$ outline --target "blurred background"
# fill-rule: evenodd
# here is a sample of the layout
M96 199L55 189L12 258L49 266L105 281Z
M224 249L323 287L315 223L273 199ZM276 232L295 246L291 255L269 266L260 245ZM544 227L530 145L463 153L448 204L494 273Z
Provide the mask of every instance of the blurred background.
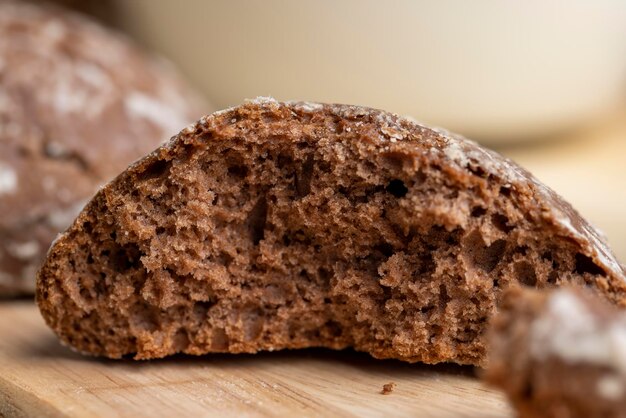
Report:
M580 212L606 233L621 262L626 262L626 0L528 0L524 2L504 0L383 1L379 0L255 1L233 0L57 0L120 29L149 49L160 53L173 62L220 109L259 95L270 95L281 100L294 99L358 104L385 109L464 134L513 158L570 201Z

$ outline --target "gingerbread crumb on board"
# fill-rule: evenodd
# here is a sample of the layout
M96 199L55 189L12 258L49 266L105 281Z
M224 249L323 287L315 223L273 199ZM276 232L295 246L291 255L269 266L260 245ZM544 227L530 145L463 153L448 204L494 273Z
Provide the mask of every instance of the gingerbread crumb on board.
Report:
M380 393L384 395L388 395L392 393L394 390L396 386L396 383L394 382L391 382L384 384Z

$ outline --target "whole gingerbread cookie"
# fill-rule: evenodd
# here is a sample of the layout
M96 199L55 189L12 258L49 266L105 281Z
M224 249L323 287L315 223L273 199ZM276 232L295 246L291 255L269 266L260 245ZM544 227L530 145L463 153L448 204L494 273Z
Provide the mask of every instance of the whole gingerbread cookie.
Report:
M148 58L128 40L84 18L61 9L31 5L23 2L0 1L0 296L32 293L37 269L54 237L68 226L87 200L97 189L131 162L154 148L177 132L179 128L208 110L165 63Z

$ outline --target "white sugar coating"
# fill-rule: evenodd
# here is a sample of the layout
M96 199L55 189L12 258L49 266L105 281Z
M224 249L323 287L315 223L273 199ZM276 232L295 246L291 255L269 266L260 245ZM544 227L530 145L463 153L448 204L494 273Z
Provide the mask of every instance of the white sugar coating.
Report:
M17 176L15 172L11 167L4 163L0 161L0 196L4 194L9 194L14 193L17 189L18 181Z
M394 128L387 126L382 126L381 128L381 132L388 137L389 137L391 142L395 142L395 140L400 140L404 139L407 135L407 133L403 130L394 129Z
M54 158L59 158L64 156L68 154L67 148L62 144L56 141L50 141L44 144L46 154Z
M78 215L80 213L87 202L86 201L82 201L76 203L65 209L58 209L50 212L47 216L47 223L53 228L59 230L64 230L70 226L73 221Z
M38 242L34 241L26 241L28 242L14 243L7 245L7 251L13 256L19 259L24 260L29 260L39 254L40 248Z
M111 77L104 71L99 67L91 63L87 62L82 62L77 64L74 68L75 73L78 78L85 83L93 87L102 89L111 87L112 82Z
M626 377L626 318L622 317L607 324L596 318L586 305L571 290L559 289L552 294L547 303L546 312L532 323L530 333L530 352L532 357L543 360L551 356L555 356L568 363L576 364L585 363L609 368Z
M203 115L199 122L200 124L206 126L208 118L211 117L218 117L230 112L231 112L237 108L237 107L234 106L230 107L213 112L211 115Z
M45 39L46 39L52 42L57 42L61 40L67 36L67 32L64 24L57 20L51 20L45 24L40 30L45 34Z
M138 118L144 118L155 124L160 126L166 131L173 133L186 124L185 118L180 112L180 110L172 107L160 100L138 91L130 93L124 100L124 106L131 117Z
M452 142L444 149L444 153L447 157L456 162L463 167L466 167L469 161L465 152L458 142Z
M311 112L320 110L324 108L324 105L320 103L315 102L297 101L286 101L285 104L289 105L295 108L295 109L307 112Z
M596 389L598 394L602 397L608 400L618 400L624 395L625 389L625 383L623 379L618 376L605 376L600 379L597 383Z
M277 105L279 104L277 100L270 96L257 96L256 98L252 99L246 99L244 103L248 103L256 105Z
M53 109L62 114L80 113L84 111L88 103L92 104L96 102L92 101L93 95L84 89L79 88L67 78L59 78L55 86L53 94L51 98L51 102Z

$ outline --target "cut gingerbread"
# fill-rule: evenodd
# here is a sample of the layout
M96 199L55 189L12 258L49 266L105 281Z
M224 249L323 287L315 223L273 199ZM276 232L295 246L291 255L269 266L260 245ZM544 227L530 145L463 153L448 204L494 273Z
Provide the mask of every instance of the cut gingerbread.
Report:
M354 348L378 358L394 358L411 362L485 364L485 325L494 313L503 290L513 284L534 287L568 285L589 287L616 305L626 304L624 272L601 236L564 201L516 164L466 139L387 112L354 106L280 102L260 97L237 107L217 112L186 128L167 144L127 169L94 197L71 226L54 244L38 276L37 298L44 318L65 344L83 353L111 357L157 358L173 354L240 353L309 347Z

